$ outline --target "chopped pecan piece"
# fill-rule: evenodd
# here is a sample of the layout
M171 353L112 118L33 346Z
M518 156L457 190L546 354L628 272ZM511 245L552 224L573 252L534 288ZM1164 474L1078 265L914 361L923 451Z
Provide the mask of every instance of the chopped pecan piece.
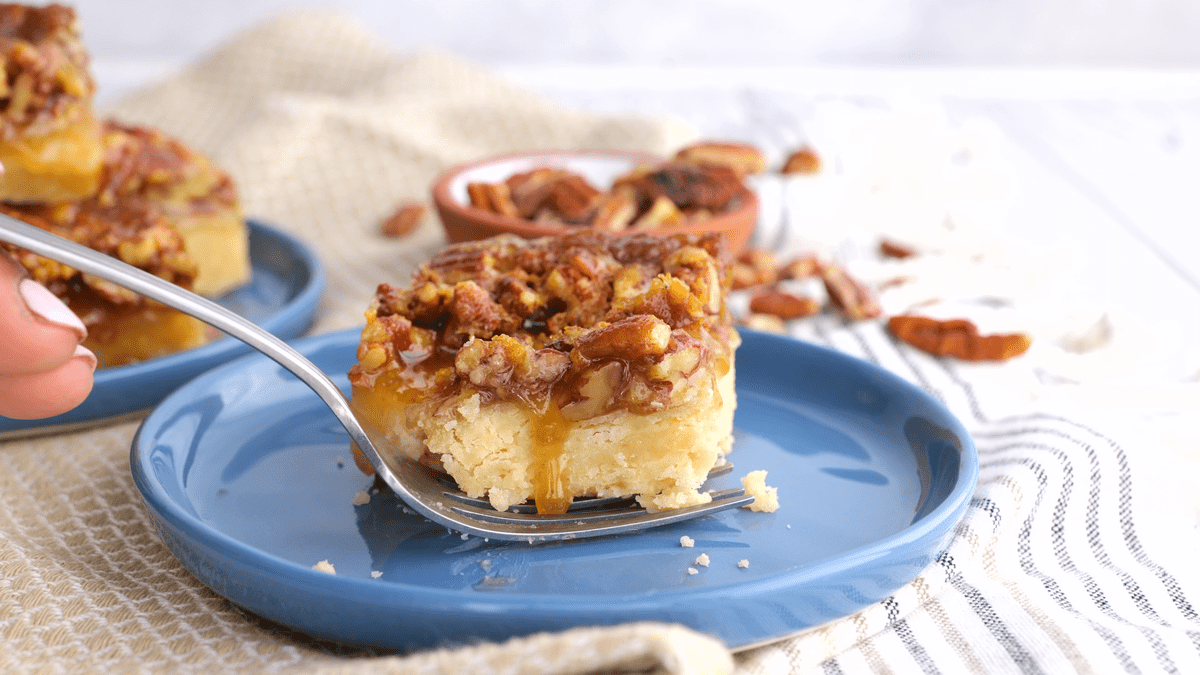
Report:
M743 143L707 141L694 144L681 149L675 154L675 159L696 164L724 166L733 170L740 176L761 173L766 169L766 160L761 151L751 145Z
M381 222L380 231L384 236L392 238L403 238L415 231L426 215L428 208L425 204L417 202L408 202L400 205L394 213Z
M781 173L786 174L814 174L819 172L821 167L821 161L815 150L806 146L795 151L786 159L784 164L781 169Z
M970 361L997 361L1004 360L1023 354L1031 344L1030 336L1022 333L985 335L980 334L976 325L967 319L938 320L926 317L907 315L890 317L887 324L889 329L898 339L919 349L938 356L947 356Z
M768 290L755 294L750 301L750 309L753 313L774 315L784 320L791 320L810 316L820 311L822 305L813 298L776 290Z
M873 292L866 286L852 277L839 266L833 263L821 263L820 273L830 300L849 318L855 320L874 318L882 315L882 310Z

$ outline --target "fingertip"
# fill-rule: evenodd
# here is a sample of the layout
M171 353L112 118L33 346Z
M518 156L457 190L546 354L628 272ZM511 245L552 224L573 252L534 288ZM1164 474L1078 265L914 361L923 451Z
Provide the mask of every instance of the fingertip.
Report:
M81 346L82 352L78 352L59 367L48 371L30 374L0 376L0 415L15 419L39 419L63 414L81 405L91 392L94 382L93 376L96 360L94 354Z
M0 286L0 326L5 327L0 332L0 374L29 374L50 370L61 365L76 354L77 345L88 335L85 326L73 312L46 288L31 279L13 275Z

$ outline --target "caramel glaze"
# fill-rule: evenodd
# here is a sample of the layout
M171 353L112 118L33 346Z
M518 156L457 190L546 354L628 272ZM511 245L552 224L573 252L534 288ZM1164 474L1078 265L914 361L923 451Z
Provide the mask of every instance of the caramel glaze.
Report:
M678 386L710 386L715 392L717 380L730 370L735 335L723 298L727 286L723 243L683 236L674 240L639 235L618 241L589 233L539 241L542 247L557 247L554 260L564 263L558 267L540 260L529 266L538 271L517 281L533 295L522 308L512 301L514 270L505 269L488 283L482 280L509 258L531 257L532 244L499 239L491 248L454 247L420 270L410 291L381 284L375 305L368 311L357 363L350 371L354 405L377 429L394 429L396 415L410 415L413 405L429 414L450 398L479 393L481 405L502 401L520 401L529 416L534 439L534 500L540 514L565 513L574 498L566 489L564 444L577 422L619 409L640 415L667 409ZM670 329L666 347L639 353L636 339L629 350L589 347L588 334L647 315ZM582 292L602 310L589 321L580 321L578 295L562 297L546 279L565 267L580 271L592 281ZM519 330L495 333L508 314L483 312L475 288L462 288L467 279L519 316ZM642 265L637 291L615 300L615 278L624 270ZM662 261L690 246L693 267L664 270ZM605 377L604 401L589 401L589 380L594 377ZM478 319L456 305L461 297L471 297ZM441 470L437 456L422 460ZM698 373L708 380L695 382Z

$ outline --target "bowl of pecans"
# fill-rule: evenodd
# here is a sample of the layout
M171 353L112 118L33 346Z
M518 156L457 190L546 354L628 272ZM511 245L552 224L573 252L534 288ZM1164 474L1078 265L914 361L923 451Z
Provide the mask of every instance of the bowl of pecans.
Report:
M612 233L654 233L664 235L724 231L733 252L743 249L758 219L758 200L736 167L689 159L680 154L670 160L650 154L615 150L548 150L507 155L465 164L445 171L435 182L431 194L449 241L456 243L510 233L529 238L560 234L579 228L593 228Z

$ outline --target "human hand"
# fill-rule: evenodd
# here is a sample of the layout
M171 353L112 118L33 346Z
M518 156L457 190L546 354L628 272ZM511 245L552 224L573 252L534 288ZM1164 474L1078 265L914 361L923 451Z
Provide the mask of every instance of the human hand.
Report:
M91 391L97 360L94 354L80 344L88 334L85 326L75 314L46 288L29 278L24 268L0 250L0 416L21 419L35 419L61 414L79 405Z

